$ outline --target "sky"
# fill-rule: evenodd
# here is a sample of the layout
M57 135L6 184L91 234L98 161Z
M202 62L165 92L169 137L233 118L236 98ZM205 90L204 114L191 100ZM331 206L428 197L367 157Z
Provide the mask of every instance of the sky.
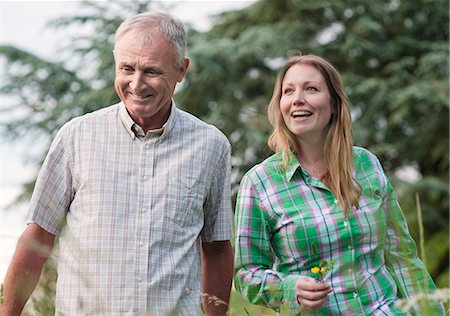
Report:
M24 1L0 0L0 45L12 45L33 53L43 58L54 59L64 39L64 34L46 26L47 22L56 17L66 16L76 12L80 2L74 1ZM39 167L31 163L26 163L23 159L27 143L18 141L14 143L7 142L3 134L0 134L0 283L3 282L6 271L13 254L19 236L26 225L26 218L27 202L7 209L6 206L10 204L20 192L22 184L33 179L36 175ZM176 6L171 13L200 31L207 31L211 25L213 15L224 11L242 8L251 4L255 0L239 1L164 1ZM0 96L0 109L8 101ZM0 123L6 121L7 117L0 117ZM0 67L5 67L4 63L0 63Z

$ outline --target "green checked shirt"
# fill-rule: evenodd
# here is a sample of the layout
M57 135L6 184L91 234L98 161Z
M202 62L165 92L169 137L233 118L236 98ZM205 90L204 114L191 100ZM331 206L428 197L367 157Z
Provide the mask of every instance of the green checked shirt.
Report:
M236 205L235 276L235 286L244 298L255 304L261 304L277 310L285 300L294 314L300 313L296 301L294 285L301 276L310 276L310 269L320 264L321 260L334 261L334 266L323 280L334 288L325 305L315 314L322 315L404 315L395 305L399 298L407 298L427 287L434 290L435 286L418 255L415 243L409 233L404 215L398 203L392 186L385 174L378 159L366 149L354 147L355 176L363 191L359 201L360 208L351 210L347 219L335 195L320 181L308 175L293 156L286 172L280 170L282 157L278 152L250 170L242 179ZM435 303L432 307L432 315L445 315L443 305ZM419 306L413 313L423 314Z

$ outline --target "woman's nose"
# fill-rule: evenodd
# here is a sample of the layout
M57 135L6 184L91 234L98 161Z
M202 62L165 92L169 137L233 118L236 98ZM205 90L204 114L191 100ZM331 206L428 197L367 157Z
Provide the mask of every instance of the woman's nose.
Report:
M293 101L294 105L301 105L305 103L305 95L304 91L303 91L299 89L297 90L296 90L294 94L294 98Z

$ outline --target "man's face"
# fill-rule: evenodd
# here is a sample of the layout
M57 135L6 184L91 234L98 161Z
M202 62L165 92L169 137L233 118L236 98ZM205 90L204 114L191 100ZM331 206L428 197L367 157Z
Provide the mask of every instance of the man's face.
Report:
M116 43L114 51L116 72L115 81L115 88L118 95L124 104L132 119L145 130L161 128L166 121L170 112L171 100L176 84L183 79L190 61L186 58L182 67L176 67L177 53L175 47L170 43L156 30L152 35L152 39L149 44L143 44L141 32L136 30L131 30L123 35Z

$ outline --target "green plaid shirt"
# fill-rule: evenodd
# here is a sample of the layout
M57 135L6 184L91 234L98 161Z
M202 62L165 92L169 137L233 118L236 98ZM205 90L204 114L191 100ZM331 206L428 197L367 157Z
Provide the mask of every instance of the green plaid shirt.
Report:
M238 292L251 303L264 305L277 310L285 300L295 315L300 312L296 302L294 286L299 277L310 275L310 269L324 260L335 262L332 269L323 280L334 288L326 305L316 313L322 315L404 315L395 305L399 298L409 297L424 288L424 275L429 289L434 289L435 285L418 256L415 243L409 233L404 215L398 203L392 186L385 174L378 159L366 149L354 147L355 176L363 191L359 201L360 208L352 210L346 218L334 194L320 181L309 176L302 168L295 157L291 157L290 164L285 172L280 170L281 154L277 153L253 168L242 178L236 206L235 274L235 286ZM432 315L444 315L443 304L434 304ZM417 306L414 313L423 313Z

